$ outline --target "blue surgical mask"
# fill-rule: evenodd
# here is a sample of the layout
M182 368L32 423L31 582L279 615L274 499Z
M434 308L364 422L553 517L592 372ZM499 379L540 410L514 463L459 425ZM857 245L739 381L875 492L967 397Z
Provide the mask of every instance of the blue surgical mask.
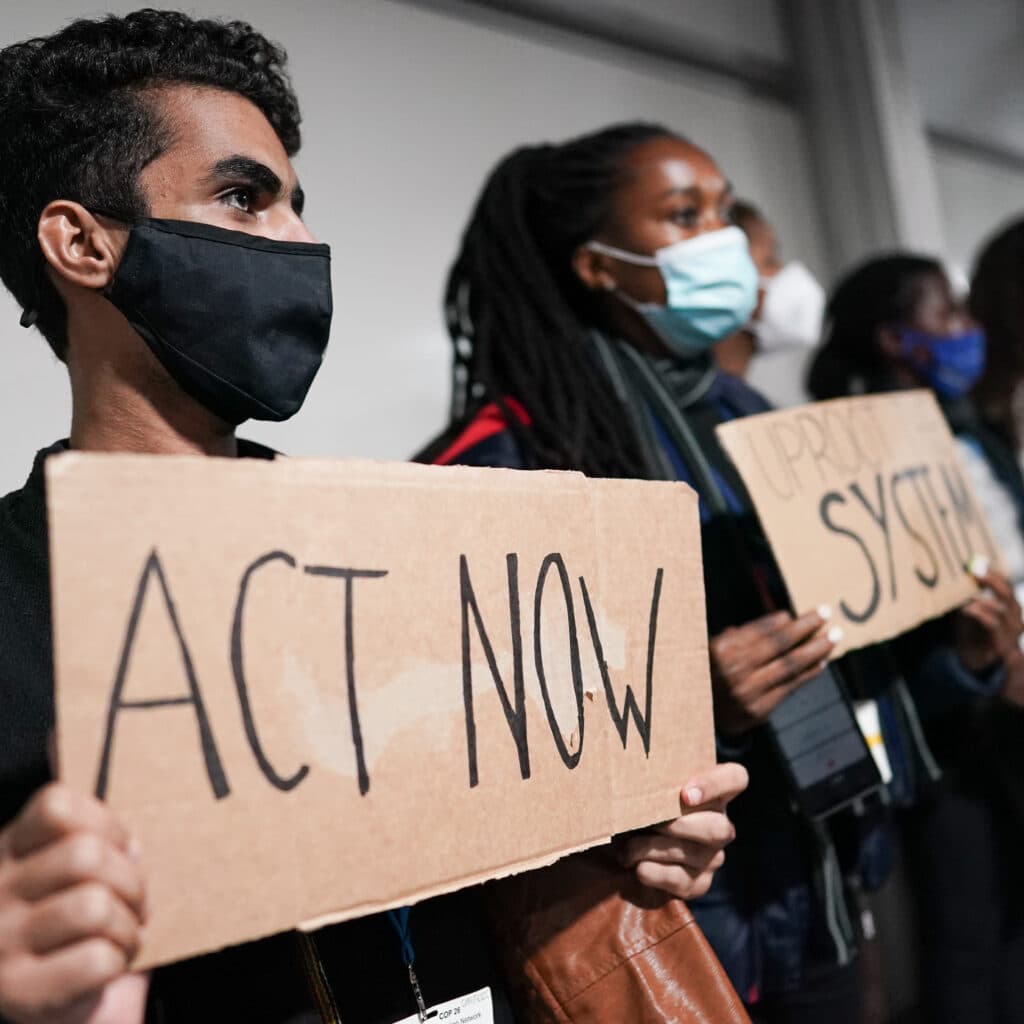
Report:
M642 256L592 240L588 248L636 265L658 267L666 286L666 304L642 303L618 290L619 297L643 316L653 330L673 353L684 356L703 352L747 323L757 303L758 273L750 256L746 236L739 227L731 226L694 237L657 250L653 256Z
M980 328L948 336L943 336L902 328L899 332L901 352L904 359L941 398L956 399L968 393L980 377L985 367L986 341L984 333ZM923 360L920 355L923 351L928 354Z

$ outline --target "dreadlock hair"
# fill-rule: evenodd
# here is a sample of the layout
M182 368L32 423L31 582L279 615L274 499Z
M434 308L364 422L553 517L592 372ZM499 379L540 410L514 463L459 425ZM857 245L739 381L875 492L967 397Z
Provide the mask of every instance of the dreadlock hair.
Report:
M176 84L207 86L236 93L252 101L267 118L290 156L300 148L300 111L285 70L286 53L241 21L196 20L180 12L143 9L127 15L75 21L52 36L33 39L0 49L0 278L41 330L58 358L67 356L66 310L45 269L45 262L36 237L39 214L54 199L74 200L89 208L108 211L130 222L146 216L148 206L138 186L139 173L173 142L173 129L161 116L152 95L161 87Z
M533 464L544 468L577 469L591 476L640 477L648 474L639 441L613 387L588 350L588 330L599 323L596 298L576 276L572 264L575 249L596 236L607 221L614 192L625 179L624 157L640 143L675 135L659 125L628 122L560 144L519 148L502 160L492 172L479 197L448 278L445 300L449 331L454 347L452 423L468 418L484 403L496 402ZM531 418L528 427L508 409L510 398L524 404Z
M847 275L836 287L826 307L827 335L809 370L807 386L812 398L821 400L874 390L887 376L887 361L877 341L877 333L880 328L909 319L918 300L922 276L944 275L941 263L929 257L897 253L872 259Z
M1024 219L1009 224L986 242L974 269L969 300L970 312L985 330L987 342L985 370L971 394L983 417L1016 449L1020 449L1022 440L1014 411L1014 397L1024 374Z

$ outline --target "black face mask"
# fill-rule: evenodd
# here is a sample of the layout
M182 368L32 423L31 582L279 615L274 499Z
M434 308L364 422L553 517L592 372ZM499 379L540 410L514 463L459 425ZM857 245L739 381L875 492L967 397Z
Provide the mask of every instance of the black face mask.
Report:
M193 222L147 219L133 225L121 263L104 295L130 323L179 386L222 420L236 425L249 418L279 421L293 416L300 408L320 366L328 340L332 313L330 250L327 245L278 241Z

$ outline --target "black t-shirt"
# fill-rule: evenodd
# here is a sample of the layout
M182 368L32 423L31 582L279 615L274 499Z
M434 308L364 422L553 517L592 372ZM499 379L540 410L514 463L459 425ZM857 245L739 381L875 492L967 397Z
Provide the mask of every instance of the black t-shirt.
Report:
M156 970L146 1020L155 1024L198 1024L243 1021L247 1024L313 1024L327 1018L318 1010L311 976L318 960L343 1024L390 1024L417 1012L397 938L385 914L321 930L308 943L292 932ZM68 449L65 441L39 452L25 487L0 499L0 828L8 823L38 788L51 779L47 751L54 718L48 551L43 466L46 456ZM490 986L495 997L495 1019L498 1024L513 1024L492 963L476 889L419 903L409 915L418 975L427 1003L441 1002ZM272 450L240 440L239 453L242 457L274 458ZM414 855L415 837L410 833L410 855ZM261 898L258 884L250 898Z

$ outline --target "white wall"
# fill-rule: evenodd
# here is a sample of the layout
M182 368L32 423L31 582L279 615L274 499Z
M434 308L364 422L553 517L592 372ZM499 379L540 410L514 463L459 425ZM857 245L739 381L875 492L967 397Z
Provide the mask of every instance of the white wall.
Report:
M946 254L957 267L969 272L980 244L999 226L1015 215L1024 215L1024 108L1019 100L1024 87L1024 4L1019 0L898 0L898 9L913 87L925 125L933 134L931 148L946 241ZM959 146L933 137L963 141Z
M334 246L335 316L330 353L303 412L288 425L250 425L243 432L292 453L406 457L443 424L448 394L448 346L439 315L442 282L471 203L486 173L501 155L520 142L560 138L623 118L661 119L713 152L741 193L761 203L775 221L788 251L820 269L825 263L798 117L783 105L758 99L728 82L555 33L546 42L496 15L490 25L391 0L218 0L193 6L199 13L243 16L287 47L304 112L306 144L296 164L309 197L307 219L313 231ZM0 494L21 483L35 449L64 434L69 420L65 378L40 337L17 326L18 311L5 292L0 301ZM95 12L96 0L1 1L0 45L53 30L70 16ZM111 10L124 11L138 4L110 3Z
M1009 165L991 161L937 144L932 145L941 200L946 217L946 234L949 256L954 263L969 273L981 246L995 230L1015 217L1024 217L1024 167L1017 169Z
M1024 158L1024 106L1019 102L1024 85L1024 5L1018 0L898 0L897 7L911 72L926 124L950 134L1009 150Z
M690 52L696 47L708 48L735 59L751 58L786 64L790 58L790 49L779 0L712 0L550 0L483 0L487 3L514 11L535 12L560 19L565 23L648 39L657 38L665 45ZM445 0L454 6L464 5L466 0Z

